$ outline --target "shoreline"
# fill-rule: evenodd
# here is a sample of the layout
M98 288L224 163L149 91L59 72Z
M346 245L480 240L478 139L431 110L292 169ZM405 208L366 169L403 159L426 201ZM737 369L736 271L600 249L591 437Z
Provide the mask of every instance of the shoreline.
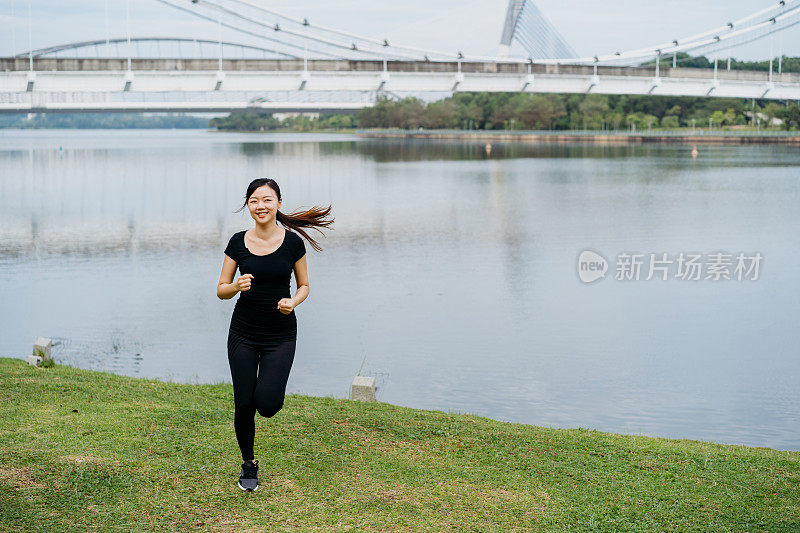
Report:
M453 140L479 142L500 142L533 144L576 143L611 145L649 144L746 145L752 144L773 145L800 146L800 131L770 131L758 133L730 131L712 132L703 131L694 134L678 131L642 133L571 130L548 131L500 130L366 130L353 129L331 130L327 129L303 131L285 129L261 131L257 130L220 130L207 128L34 128L0 128L0 134L26 131L195 131L201 131L213 134L261 134L266 136L272 134L318 134L352 136L364 139L401 140Z
M742 448L754 450L767 450L779 453L797 454L800 460L800 449L785 449L732 442L725 442L697 439L689 437L671 437L638 433L625 433L582 427L574 428L564 427L542 426L529 423L495 418L466 411L447 411L440 409L426 409L397 404L376 400L373 404L385 405L395 409L403 409L415 411L433 412L450 416L477 417L491 422L516 426L566 432L581 430L606 434L612 436L641 438L676 442L685 441L717 446ZM228 387L232 388L232 384L225 380L197 383L166 380L159 378L136 377L107 370L97 370L84 368L61 363L54 363L57 367L70 369L71 371L112 376L121 379L189 387ZM332 399L336 401L350 401L349 398L335 397L331 395L323 396L315 396L302 393L295 393L287 392L286 397L295 396L313 399ZM0 355L0 369L2 369L4 361L26 362L25 357L17 357ZM37 368L29 367L34 370L47 370L41 366Z
M795 146L800 146L800 132L791 131L787 132L780 131L759 133L727 131L709 133L705 131L690 133L680 132L663 132L639 133L572 130L554 131L541 131L443 130L356 130L355 135L362 138L375 139L454 140L538 143L577 143L612 144L633 144L656 143L732 145L755 144L777 144Z

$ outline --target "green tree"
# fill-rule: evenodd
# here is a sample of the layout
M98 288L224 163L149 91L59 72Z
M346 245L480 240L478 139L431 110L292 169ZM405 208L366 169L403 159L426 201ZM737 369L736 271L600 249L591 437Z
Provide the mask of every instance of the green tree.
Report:
M515 129L513 126L514 122L518 122L515 118L515 103L512 101L507 101L495 107L492 113L487 120L487 124L493 129Z
M332 116L327 119L328 126L335 129L341 129L350 128L354 127L354 117L350 115L337 114Z
M583 122L588 129L600 129L604 121L605 115L609 109L608 98L604 95L590 94L580 103L579 108L582 115Z
M607 125L608 123L610 129L618 130L622 124L624 119L623 114L617 111L614 111L607 114L606 119Z
M771 102L765 106L763 110L764 115L766 115L767 119L767 126L772 126L773 119L778 118L782 115L782 106L781 106L774 102Z
M785 107L781 111L779 116L783 121L782 128L786 130L800 128L800 104L794 103Z
M426 128L439 129L448 129L456 127L456 103L451 99L445 99L428 104L424 117L423 123Z
M551 129L553 120L561 116L564 112L562 108L555 103L555 101L542 94L526 95L526 97L519 102L515 109L514 117L520 121L527 129Z
M723 123L726 125L731 125L735 124L736 117L737 115L734 109L730 108L725 111L723 115Z
M423 118L425 111L425 105L420 99L413 97L407 97L400 101L396 109L397 111L396 125L401 128L408 129L416 129L423 125Z
M680 126L678 117L674 115L665 115L661 120L661 126L666 129L676 129Z
M477 129L484 123L484 109L476 102L469 102L471 103L462 109L460 115L461 121L465 129Z
M711 117L711 121L713 125L718 125L716 126L722 125L722 124L724 120L725 116L723 112L719 110L717 110L712 113Z

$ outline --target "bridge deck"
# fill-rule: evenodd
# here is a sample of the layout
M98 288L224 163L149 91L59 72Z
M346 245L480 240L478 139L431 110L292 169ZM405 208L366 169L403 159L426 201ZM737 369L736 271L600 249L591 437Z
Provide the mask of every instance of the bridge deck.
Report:
M594 74L593 66L572 65L532 64L529 72L527 64L508 62L460 62L460 71L465 74L535 74L590 76ZM34 72L123 72L127 70L127 60L116 58L33 58ZM217 71L219 67L218 59L131 59L131 71L181 72L196 71ZM223 59L222 70L228 72L303 72L304 60L246 59ZM361 60L307 60L308 72L380 72L384 70L383 61ZM459 62L386 61L387 72L418 73L458 73ZM598 76L655 77L655 67L635 67L597 66ZM710 79L714 77L713 69L660 67L659 76L663 78ZM717 79L735 81L769 81L769 72L763 71L726 70L720 67L716 74ZM29 70L29 58L0 58L0 72L25 72ZM772 81L778 83L800 83L800 73L772 73Z

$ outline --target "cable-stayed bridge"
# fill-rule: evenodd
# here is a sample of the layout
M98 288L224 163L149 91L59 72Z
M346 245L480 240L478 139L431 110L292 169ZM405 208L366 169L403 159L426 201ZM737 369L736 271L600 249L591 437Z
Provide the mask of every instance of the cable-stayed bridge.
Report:
M427 50L323 26L270 9L250 0L151 0L173 8L176 15L216 25L217 34L191 37L133 37L128 19L126 35L62 44L28 50L0 59L0 112L211 111L353 111L373 104L380 95L427 94L434 97L460 91L505 91L729 97L800 100L800 74L783 72L778 58L768 71L730 70L730 62L715 60L713 70L681 67L685 54L716 56L795 27L800 21L800 0L783 0L737 21L728 21L705 32L634 50L617 51L581 58L530 0L509 0L496 56L468 56L459 51ZM237 39L223 38L223 30ZM516 47L524 53L511 54Z

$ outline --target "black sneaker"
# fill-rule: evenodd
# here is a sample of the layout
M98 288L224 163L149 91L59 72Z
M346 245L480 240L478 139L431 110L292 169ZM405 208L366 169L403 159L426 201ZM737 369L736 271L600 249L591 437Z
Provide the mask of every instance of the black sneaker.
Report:
M239 488L246 491L253 491L258 489L258 460L254 460L251 462L246 462L242 463L242 468L238 483Z

